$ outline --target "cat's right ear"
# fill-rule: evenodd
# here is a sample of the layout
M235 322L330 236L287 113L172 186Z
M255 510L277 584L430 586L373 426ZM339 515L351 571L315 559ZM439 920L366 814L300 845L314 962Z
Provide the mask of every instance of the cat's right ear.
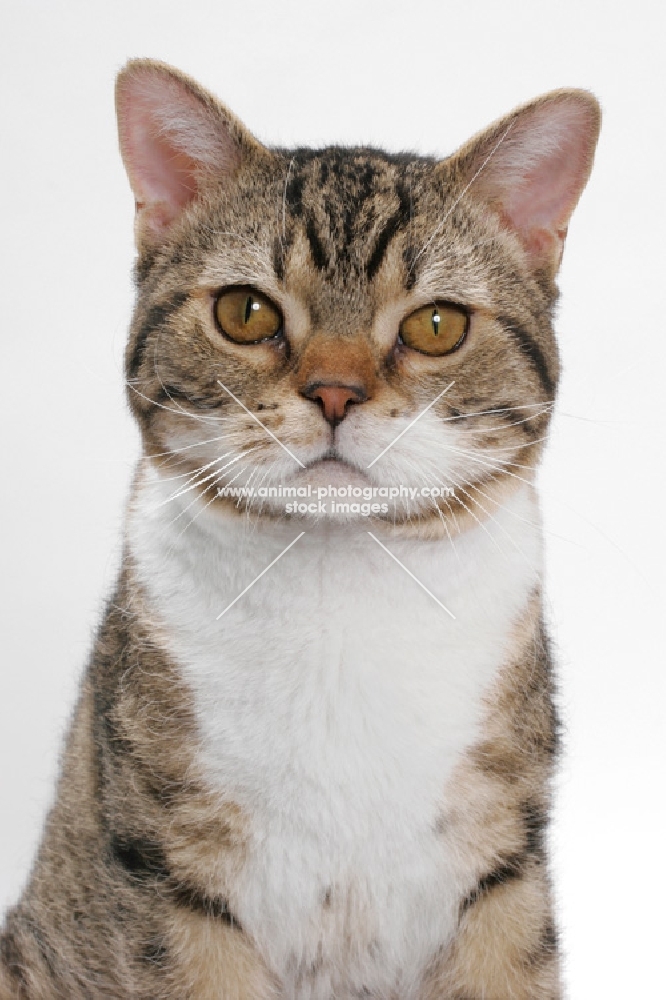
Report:
M116 102L120 150L136 203L136 237L138 246L158 244L188 205L210 186L232 177L247 156L269 153L222 104L187 76L162 63L151 60L131 60L119 75L116 84Z

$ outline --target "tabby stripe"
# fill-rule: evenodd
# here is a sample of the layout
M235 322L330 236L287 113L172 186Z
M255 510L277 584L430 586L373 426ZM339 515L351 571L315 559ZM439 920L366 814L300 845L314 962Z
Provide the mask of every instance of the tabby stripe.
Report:
M43 961L52 979L56 979L56 955L53 948L47 939L41 928L30 919L26 924L29 933L31 933L36 943Z
M411 291L415 286L420 273L422 258L418 256L418 250L414 245L409 244L403 248L403 261L406 272L404 282L406 291Z
M96 736L100 749L97 762L100 785L102 788L106 779L106 753L109 757L109 767L120 766L120 761L125 759L136 775L146 793L161 807L171 808L177 798L182 797L185 788L185 784L159 773L155 768L150 768L137 752L136 748L130 740L118 733L117 728L107 713L105 717L99 717L101 722ZM118 763L114 764L114 758L118 758Z
M154 265L158 255L156 248L151 247L147 247L142 249L135 263L135 276L137 284L140 285L147 279Z
M157 403L163 403L172 400L179 400L187 403L194 404L200 402L189 396L184 390L180 389L173 384L161 382L158 390L154 395L154 401Z
M162 327L173 314L181 307L188 297L187 293L181 292L173 292L169 298L150 307L145 319L137 333L132 352L127 364L127 374L129 378L136 377L139 368L143 360L148 339L153 332Z
M27 980L25 974L25 970L29 963L25 954L26 936L30 936L36 945L45 967L52 980L56 980L56 958L53 948L47 940L42 930L30 916L19 916L14 922L14 927L5 931L0 938L0 960L17 983L27 988Z
M144 947L140 957L143 962L156 966L163 969L167 963L168 951L166 944L160 940L154 940L147 943Z
M527 861L531 858L540 863L543 857L543 834L547 819L545 812L539 805L528 799L520 805L525 833L525 845L522 852L508 858L504 863L481 878L474 889L465 897L461 905L461 914L485 895L497 887L522 877Z
M174 887L174 897L179 904L194 910L202 912L207 916L220 920L229 926L241 930L240 923L229 910L227 901L219 897L212 897L186 884L180 884Z
M549 955L557 952L559 945L559 940L557 930L552 920L548 920L542 931L540 943L542 952Z
M230 398L221 396L219 392L219 387L211 387L209 395L189 393L171 383L161 383L159 388L154 395L154 402L163 404L171 401L181 401L202 409L213 410L227 406Z
M110 841L111 858L122 868L134 883L143 886L158 882L164 888L170 891L172 899L179 905L222 921L229 926L240 929L240 923L229 910L226 900L219 897L212 897L188 883L178 881L172 874L167 864L163 849L158 843L144 838L140 838L128 840L113 834Z
M532 421L542 420L545 415L542 411L534 415L526 414L525 410L517 409L513 409L507 406L501 408L501 411L494 415L507 422L510 428L514 428L528 437L533 437L539 433L539 428L532 425Z
M276 276L279 282L283 283L285 276L285 248L281 238L279 237L275 237L273 245L273 265Z
M310 245L313 262L318 270L324 270L328 267L329 260L328 256L318 234L314 220L311 216L307 221L306 226L306 235Z
M163 850L156 842L145 839L126 840L114 834L111 836L110 847L112 858L134 880L141 883L146 883L155 879L167 880L170 876Z
M368 280L373 280L380 267L390 243L403 225L409 220L410 212L410 203L406 190L400 185L395 189L399 200L399 207L389 219L384 228L378 236L374 249L366 266Z
M503 864L479 879L474 889L463 899L460 910L461 916L472 906L491 891L499 886L507 884L518 879L523 876L525 858L521 854L510 858Z
M541 807L532 801L528 800L523 803L521 807L526 836L525 850L529 854L541 859L544 852L544 832L547 822L547 815Z
M559 940L556 928L551 918L548 918L540 933L538 944L525 956L525 963L528 967L539 968L553 960L559 950Z
M27 989L28 984L25 970L26 966L24 956L16 941L16 936L15 932L7 931L0 936L0 961L14 981Z
M545 391L550 399L554 397L555 384L550 374L546 359L541 349L529 333L520 325L507 317L499 316L498 321L507 333L511 335L519 347L521 352L530 362L537 374Z
M297 218L301 216L303 211L303 192L305 181L304 173L297 166L292 172L288 183L285 190L285 201L292 215Z

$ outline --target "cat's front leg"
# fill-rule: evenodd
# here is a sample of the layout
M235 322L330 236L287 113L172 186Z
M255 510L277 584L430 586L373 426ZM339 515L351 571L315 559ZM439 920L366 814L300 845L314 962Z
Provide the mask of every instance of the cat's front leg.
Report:
M562 1000L558 943L546 879L537 860L532 860L524 867L509 864L488 874L461 904L461 916L458 931L450 947L437 963L427 981L422 1000Z
M15 913L0 943L0 1000L131 1000L275 1000L279 995L275 982L241 931L217 926L214 920L201 914L188 913L183 909L165 923L159 945L132 960L133 952L140 948L140 928L136 929L133 940L118 941L115 956L108 940L95 941L92 934L78 943L78 948L46 919L44 927L29 913Z

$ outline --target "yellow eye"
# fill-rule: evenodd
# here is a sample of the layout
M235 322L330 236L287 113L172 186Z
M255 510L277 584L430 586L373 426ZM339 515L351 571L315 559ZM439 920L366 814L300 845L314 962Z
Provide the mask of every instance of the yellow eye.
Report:
M449 353L461 344L466 334L469 322L468 313L460 307L446 302L436 302L417 310L402 321L400 328L400 336L405 345L413 349L429 355L443 355Z
M214 303L215 317L222 332L233 341L243 344L257 343L275 337L282 329L282 317L276 306L266 297L252 288L246 287L232 287L221 292Z

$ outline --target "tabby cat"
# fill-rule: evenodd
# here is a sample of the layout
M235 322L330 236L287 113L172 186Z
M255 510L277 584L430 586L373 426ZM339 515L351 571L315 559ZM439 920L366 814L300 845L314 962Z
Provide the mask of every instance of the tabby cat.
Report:
M126 356L128 395L144 443L128 506L122 568L92 652L64 752L57 794L30 879L0 938L1 1000L269 1000L553 1000L563 996L545 836L557 739L551 660L542 611L542 541L534 483L558 381L558 355L552 328L558 268L568 221L589 175L601 117L594 97L579 89L552 92L515 111L444 159L365 148L275 149L261 145L227 109L192 80L161 63L138 60L123 69L116 84L120 147L136 202L137 300Z

